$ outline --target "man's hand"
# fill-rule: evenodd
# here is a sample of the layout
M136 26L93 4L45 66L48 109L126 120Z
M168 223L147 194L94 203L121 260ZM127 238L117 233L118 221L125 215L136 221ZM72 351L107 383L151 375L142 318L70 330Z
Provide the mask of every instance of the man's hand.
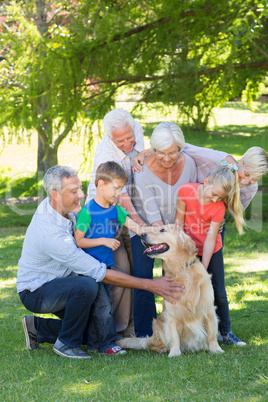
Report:
M144 163L145 156L144 152L140 152L133 160L132 162L133 164L132 169L134 175L135 172L139 172L138 173L143 170L142 166Z
M105 246L112 249L113 251L117 249L120 245L120 241L119 241L115 239L105 238L103 244Z
M164 277L157 278L152 280L151 289L147 289L149 290L153 293L158 295L162 297L169 302L173 304L175 304L181 297L185 292L185 288L184 285L174 282L174 278L172 277L168 277L164 276Z

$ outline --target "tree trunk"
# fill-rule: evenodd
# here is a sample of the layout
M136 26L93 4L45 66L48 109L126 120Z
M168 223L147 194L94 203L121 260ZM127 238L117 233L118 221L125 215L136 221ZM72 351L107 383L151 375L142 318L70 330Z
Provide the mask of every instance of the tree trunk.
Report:
M37 165L37 169L38 173L44 174L49 168L53 166L58 164L57 154L58 146L53 145L49 144L48 139L52 129L52 123L50 119L46 116L47 112L48 106L45 95L38 99L38 108L40 108L40 114L46 117L41 124L42 128L38 131L38 146ZM43 36L47 33L48 29L48 25L46 22L47 17L46 12L46 0L35 0L36 7L36 11L37 15L36 23L39 33ZM42 134L41 129L47 134L47 138L45 140L44 134Z
M45 142L44 144L42 140L39 135L38 138L38 150L37 169L38 173L40 173L44 175L45 173L49 168L58 164L58 158L57 156L58 146L47 145Z

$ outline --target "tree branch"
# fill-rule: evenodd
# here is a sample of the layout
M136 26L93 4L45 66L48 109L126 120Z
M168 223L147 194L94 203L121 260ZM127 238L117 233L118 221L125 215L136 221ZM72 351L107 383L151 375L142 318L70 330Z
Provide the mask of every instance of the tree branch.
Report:
M40 124L38 127L39 128L36 128L38 132L38 134L42 140L43 143L46 144L49 142L49 139L46 133L41 126Z
M268 60L268 53L262 48L254 41L251 39L249 39L249 41L256 50L257 48L257 51L261 54Z
M54 143L54 147L58 148L58 147L64 138L67 136L74 124L74 119L72 122L69 120L67 120L67 123L65 128L62 133L58 136Z
M149 23L130 30L124 33L117 34L109 41L105 41L96 45L96 47L100 48L105 46L109 43L112 42L116 42L120 40L134 35L143 31L145 31L151 29L156 26L160 25L169 21L174 18L176 17L174 16L167 16ZM184 11L180 13L179 17L185 17L192 16L196 15L199 11L187 10L189 11ZM210 8L202 10L202 12L209 13L210 13L216 10L213 8Z
M24 85L17 82L11 82L13 83L6 82L2 82L4 83L0 83L0 87L17 87L22 89L26 89L28 88L24 86Z
M107 80L101 80L95 81L90 83L90 85L95 85L108 83L116 83L120 82L125 81L125 84L131 83L144 82L149 82L154 81L161 80L167 77L171 79L180 78L184 78L193 77L197 75L201 76L204 75L210 75L216 72L224 71L226 67L225 65L219 65L219 66L212 68L202 70L196 73L184 74L173 74L154 76L146 77L148 76L139 76L119 77L115 79ZM255 68L266 70L268 71L268 62L264 61L257 61L255 62L245 63L233 64L234 69L244 69L248 68L253 69L257 69Z
M54 12L49 19L47 19L46 23L49 24L53 19L63 8L62 6L60 7L56 10Z

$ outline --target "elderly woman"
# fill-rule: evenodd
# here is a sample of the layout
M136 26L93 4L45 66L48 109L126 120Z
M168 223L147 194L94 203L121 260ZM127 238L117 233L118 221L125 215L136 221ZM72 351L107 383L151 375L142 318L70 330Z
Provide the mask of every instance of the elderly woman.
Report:
M147 224L154 225L161 225L175 222L177 195L177 191L183 183L197 182L197 173L195 164L192 158L184 153L185 142L182 130L174 123L168 122L164 122L157 125L152 134L150 141L152 152L144 161L143 171L134 175L136 194L133 198L132 201L137 213ZM136 335L140 337L146 336L152 334L152 321L156 316L156 308L153 294L147 291L134 291L134 322ZM131 240L132 253L133 259L133 271L135 276L143 278L153 278L153 272L154 260L143 254L144 249L138 236L134 236Z

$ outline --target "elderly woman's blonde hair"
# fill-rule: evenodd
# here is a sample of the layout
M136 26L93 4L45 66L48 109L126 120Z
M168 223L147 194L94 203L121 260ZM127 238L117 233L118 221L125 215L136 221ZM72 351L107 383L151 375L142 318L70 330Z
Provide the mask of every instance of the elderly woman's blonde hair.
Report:
M250 148L249 148L243 156L242 158L244 167L245 167L246 171L250 174L258 176L262 176L266 174L268 171L268 155L266 151L259 147L255 146Z
M175 143L182 151L185 147L185 141L183 133L179 126L172 122L163 122L158 124L154 130L151 136L150 141L151 147L158 150L163 151L171 147Z

